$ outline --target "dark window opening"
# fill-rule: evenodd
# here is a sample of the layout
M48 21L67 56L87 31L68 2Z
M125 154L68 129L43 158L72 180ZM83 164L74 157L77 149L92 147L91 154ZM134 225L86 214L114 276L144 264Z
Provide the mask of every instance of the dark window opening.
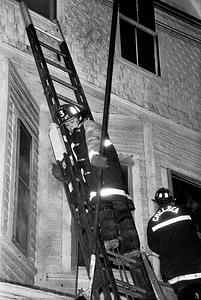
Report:
M28 131L20 120L18 123L18 138L17 161L17 177L16 184L17 182L16 191L15 215L14 222L13 241L26 255L28 250L29 218L30 196L30 182L31 160L31 152L32 138Z
M120 0L119 10L120 14L120 30L121 50L121 54L123 58L157 75L160 75L160 73L158 43L157 35L155 31L155 25L154 4L153 0L135 0L137 1L130 0L124 1Z
M154 5L153 0L148 0L150 1L144 0L138 0L138 10L139 20L139 24L143 25L148 28L154 31L155 31L155 20L154 9Z
M120 13L133 20L137 21L137 10L136 1L134 0L131 1L129 0L124 1L126 0L122 1L120 1L119 4L119 9Z
M176 199L176 203L183 206L187 208L192 217L197 228L197 231L201 233L201 183L196 182L190 179L176 173L171 172L172 189L173 189L174 196Z
M155 68L154 49L154 41L153 36L150 35L143 31L139 29L137 30L138 44L138 49L139 53L138 57L139 61L139 66L140 66L145 69L146 69L151 72L155 73Z
M78 266L79 267L84 267L85 265L84 257L82 251L81 246L78 239L78 233L76 227L77 227L74 219L72 217L71 224L71 243L72 259L71 261L72 269L74 269Z
M137 63L136 52L135 39L136 41L135 32L133 29L133 26L130 24L121 19L120 20L120 25L121 43L121 51L122 57L136 64Z
M121 167L124 181L125 191L128 195L129 193L130 195L131 191L129 191L129 180L128 171L129 173L128 169L128 165L123 165L122 163Z
M25 1L30 9L39 14L40 14L49 19L52 20L56 19L56 7L57 1L55 0L25 0ZM21 0L16 0L19 2L21 2Z
M79 241L78 243L78 266L83 267L85 266L84 258L82 252L81 247Z

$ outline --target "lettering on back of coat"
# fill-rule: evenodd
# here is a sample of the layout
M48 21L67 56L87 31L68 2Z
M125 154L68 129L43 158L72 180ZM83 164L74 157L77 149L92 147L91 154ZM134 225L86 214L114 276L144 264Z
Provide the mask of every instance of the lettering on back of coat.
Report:
M167 208L161 208L155 215L152 220L153 221L158 221L161 215L164 213L169 211L174 213L177 214L179 210L179 208L174 206L167 206Z

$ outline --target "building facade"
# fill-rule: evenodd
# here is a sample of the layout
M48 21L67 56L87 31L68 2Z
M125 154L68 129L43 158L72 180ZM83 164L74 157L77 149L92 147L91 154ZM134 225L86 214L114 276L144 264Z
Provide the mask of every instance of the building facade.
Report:
M201 90L201 20L170 6L163 1L150 1L149 14L144 9L144 0L136 1L139 12L130 13L131 9L121 4L118 20L109 124L110 136L117 150L128 181L128 188L133 198L136 209L134 216L140 238L142 250L151 254L146 242L146 226L155 209L152 199L157 189L162 186L169 187L180 200L187 193L185 204L195 197L198 202L201 189L201 135L201 104L200 100ZM54 157L48 135L51 118L26 34L19 6L19 2L15 0L0 0L0 89L1 93L0 110L1 163L0 172L0 232L1 236L0 259L1 294L8 299L14 294L29 299L71 299L75 291L77 254L76 235L62 184L54 177L51 170ZM52 1L49 11L39 6L31 14L34 21L46 30L53 26L51 19L56 15L60 23L95 120L101 122L104 102L112 8L112 0L84 0L69 1ZM82 287L86 281L86 273L84 267L80 266L78 286ZM150 256L159 280L158 260ZM41 6L46 5L46 1L41 1ZM167 294L171 292L167 287Z

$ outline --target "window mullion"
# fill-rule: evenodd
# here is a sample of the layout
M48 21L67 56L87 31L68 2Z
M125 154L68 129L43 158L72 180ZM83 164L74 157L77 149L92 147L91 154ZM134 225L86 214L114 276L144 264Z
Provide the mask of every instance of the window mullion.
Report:
M137 20L137 24L139 24L139 9L138 0L136 0L136 14Z
M127 22L134 26L135 26L149 34L153 36L157 36L157 33L154 31L148 28L143 25L142 25L135 21L129 18L124 15L120 14L121 19L122 19Z
M155 66L155 70L157 77L159 75L158 72L159 69L158 60L157 45L157 38L155 35L154 40L154 54Z

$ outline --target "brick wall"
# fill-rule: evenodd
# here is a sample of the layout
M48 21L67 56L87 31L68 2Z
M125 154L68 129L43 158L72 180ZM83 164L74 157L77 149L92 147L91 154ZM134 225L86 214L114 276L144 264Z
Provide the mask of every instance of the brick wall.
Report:
M201 73L199 64L201 53L200 44L201 30L184 23L156 10L156 19L165 24L176 28L177 32L165 29L159 25L157 27L159 38L159 48L162 77L158 77L122 60L120 56L119 45L119 29L117 32L117 43L113 79L113 93L125 99L167 118L194 130L199 130L200 126L200 112L199 96L201 89L200 85ZM105 89L105 81L111 20L111 8L103 4L99 1L84 1L80 0L75 2L71 1L65 4L65 25L63 26L67 40L71 48L72 54L79 71L82 79L101 88Z
M23 21L20 14L19 13L19 3L16 2L18 1L12 0L10 1L2 0L0 4L0 28L1 30L0 41L23 51L25 51L27 47L26 42L25 44L26 38L26 34L25 36Z

